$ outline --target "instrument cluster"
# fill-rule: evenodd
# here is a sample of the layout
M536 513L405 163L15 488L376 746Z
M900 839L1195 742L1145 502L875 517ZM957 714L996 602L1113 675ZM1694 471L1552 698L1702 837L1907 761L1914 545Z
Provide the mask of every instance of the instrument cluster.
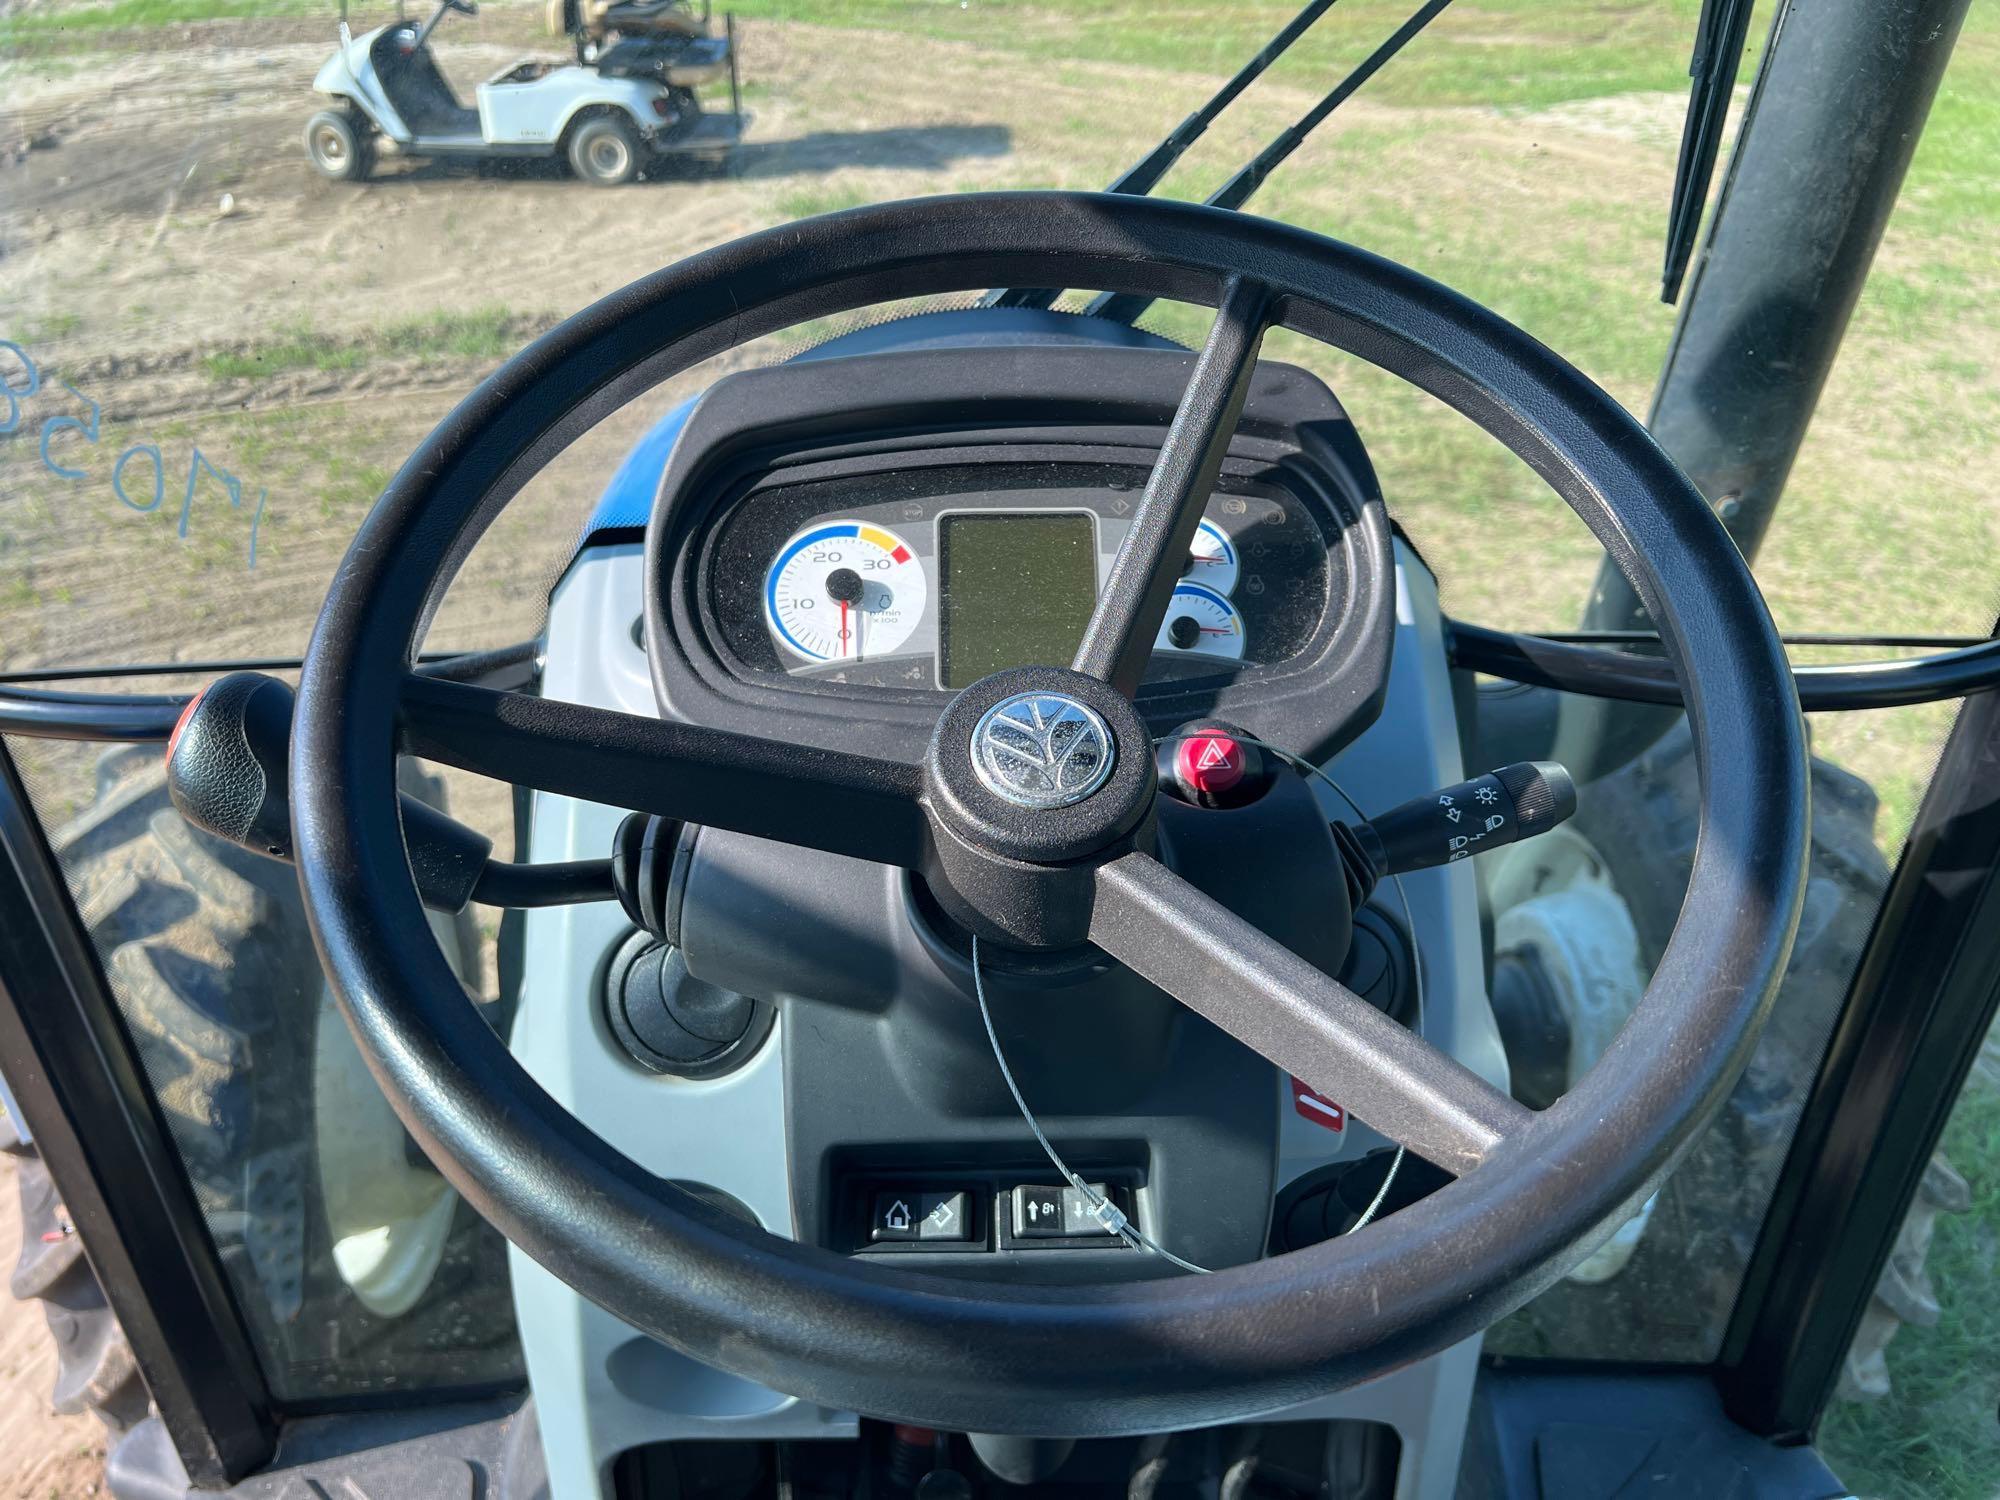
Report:
M1135 511L1147 474L1139 465L1049 462L952 465L766 484L745 494L713 528L703 569L707 612L727 653L747 672L842 684L953 691L996 671L1025 664L1068 664ZM1230 677L1248 667L1281 662L1306 648L1336 586L1325 523L1296 494L1269 481L1232 481L1212 495L1158 637L1148 682Z

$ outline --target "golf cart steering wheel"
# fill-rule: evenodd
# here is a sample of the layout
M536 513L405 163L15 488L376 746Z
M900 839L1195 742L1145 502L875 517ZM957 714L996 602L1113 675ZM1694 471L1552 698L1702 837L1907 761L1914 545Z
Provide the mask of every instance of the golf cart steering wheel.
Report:
M1402 267L1297 229L1228 212L1124 195L1040 193L954 196L857 210L769 230L694 257L606 297L516 356L449 415L398 474L366 521L334 580L305 662L291 755L295 842L311 922L334 992L379 1084L433 1163L507 1239L607 1311L699 1361L827 1406L956 1430L1086 1437L1162 1430L1272 1410L1383 1373L1476 1333L1570 1269L1657 1186L1739 1076L1773 997L1799 916L1808 830L1804 731L1786 659L1746 566L1700 496L1630 415L1581 373L1492 313ZM998 1286L900 1272L766 1234L652 1176L588 1130L537 1086L473 1009L433 939L410 876L396 807L397 748L523 784L914 869L974 932L1027 949L1091 941L1287 1070L1333 1089L1352 1112L1458 1179L1361 1233L1214 1274L1091 1286ZM1282 325L1361 356L1447 402L1532 465L1590 526L1644 601L1682 685L1701 773L1701 834L1681 918L1650 985L1617 1040L1564 1098L1539 1113L1520 1105L1184 882L1147 853L1155 782L1146 730L1128 701L1199 505L1240 408L1263 330ZM763 333L887 300L996 286L1081 286L1220 308L1075 664L999 673L952 699L921 767L417 677L411 667L429 617L470 547L523 484L596 420L671 374ZM1102 718L1111 764L1097 789L1065 806L1019 808L985 788L971 766L973 726L987 710L1023 691L1062 694Z

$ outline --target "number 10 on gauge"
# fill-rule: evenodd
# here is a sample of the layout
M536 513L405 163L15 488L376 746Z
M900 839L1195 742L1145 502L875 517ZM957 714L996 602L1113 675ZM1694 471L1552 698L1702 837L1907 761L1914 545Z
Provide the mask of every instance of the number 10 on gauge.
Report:
M849 519L817 524L791 538L777 554L765 581L765 611L773 632L786 648L808 661L821 662L862 659L892 653L911 635L923 614L929 587L922 567L902 538L882 528Z

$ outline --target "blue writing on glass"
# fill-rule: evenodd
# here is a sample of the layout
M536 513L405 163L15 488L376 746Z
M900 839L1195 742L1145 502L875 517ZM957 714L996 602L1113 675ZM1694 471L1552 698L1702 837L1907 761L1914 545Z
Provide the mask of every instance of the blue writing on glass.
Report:
M40 388L40 373L34 362L18 344L0 339L0 349L11 350L24 367L27 378L26 386L16 387L9 376L0 375L0 394L4 394L9 404L9 412L4 424L0 426L0 434L12 433L19 426L21 413L21 398L34 395Z
M192 453L183 505L178 526L178 535L184 540L188 534L190 516L200 472L204 469L222 483L229 497L232 509L240 508L242 487L238 479L216 468L196 447Z
M260 488L257 499L257 506L252 518L250 529L248 561L248 568L253 570L256 564L258 536L268 494L267 488Z
M100 438L101 405L83 395L65 382L64 389L81 401L85 401L92 409L88 424L72 416L51 417L43 422L40 443L40 457L45 467L60 477L68 479L81 479L86 477L84 470L65 467L52 459L50 453L51 440L56 433L66 429L72 429L83 434L90 443L97 443Z
M158 510L164 499L164 467L160 449L153 444L136 444L121 453L114 466L113 475L114 494L127 506L143 514ZM123 485L123 476L126 465L137 455L143 455L150 459L155 471L154 493L150 503L142 504L135 502L126 492Z
M119 501L137 513L157 512L165 501L165 466L161 449L153 443L136 443L119 454L112 471L112 488ZM88 478L85 470L64 465L52 453L53 440L64 431L75 431L86 441L96 445L102 439L102 405L65 382L62 389L90 408L88 419L65 415L46 418L41 425L39 454L45 469L59 477L72 480ZM0 436L20 428L24 400L42 389L42 372L24 348L13 341L0 339L0 351L11 352L21 368L18 376L0 359L0 394L9 408L0 426ZM192 510L203 470L223 487L232 510L241 510L244 485L238 478L217 467L196 447L191 455L177 532L184 541L189 532ZM150 499L134 499L126 487L126 469L136 458L144 457L153 467L153 492ZM255 568L259 535L269 492L260 488L250 526L248 568Z

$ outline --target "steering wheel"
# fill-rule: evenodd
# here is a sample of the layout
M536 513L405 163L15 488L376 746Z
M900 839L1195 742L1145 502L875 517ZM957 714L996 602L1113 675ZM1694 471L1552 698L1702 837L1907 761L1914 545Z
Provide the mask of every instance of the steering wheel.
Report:
M1749 571L1700 496L1635 421L1587 378L1506 321L1407 269L1302 230L1229 212L1125 195L974 194L866 208L783 226L698 255L605 297L512 359L449 415L400 471L367 519L334 579L304 665L291 756L295 843L311 924L339 1004L378 1082L423 1150L480 1214L551 1272L618 1317L701 1362L832 1407L957 1430L1087 1437L1153 1431L1269 1411L1385 1372L1477 1332L1563 1274L1655 1189L1742 1071L1782 974L1802 900L1808 824L1804 731L1786 660ZM1209 1276L1075 1287L979 1285L888 1269L766 1234L653 1177L585 1128L532 1080L472 1009L432 937L407 868L393 773L397 748L519 784L915 869L976 932L1029 949L1089 941L1457 1178L1359 1234ZM1184 882L1147 853L1155 773L1131 694L1235 421L1264 330L1282 325L1361 356L1442 399L1530 463L1592 528L1649 610L1684 691L1701 773L1701 834L1681 918L1650 985L1617 1040L1564 1098L1540 1113L1518 1104ZM425 625L468 550L522 484L603 415L694 362L776 329L885 300L998 286L1087 286L1220 308L1075 662L988 677L951 700L921 768L419 677L411 669ZM1067 805L1023 806L976 775L970 740L987 713L1023 692L1063 697L1098 718L1110 769Z

